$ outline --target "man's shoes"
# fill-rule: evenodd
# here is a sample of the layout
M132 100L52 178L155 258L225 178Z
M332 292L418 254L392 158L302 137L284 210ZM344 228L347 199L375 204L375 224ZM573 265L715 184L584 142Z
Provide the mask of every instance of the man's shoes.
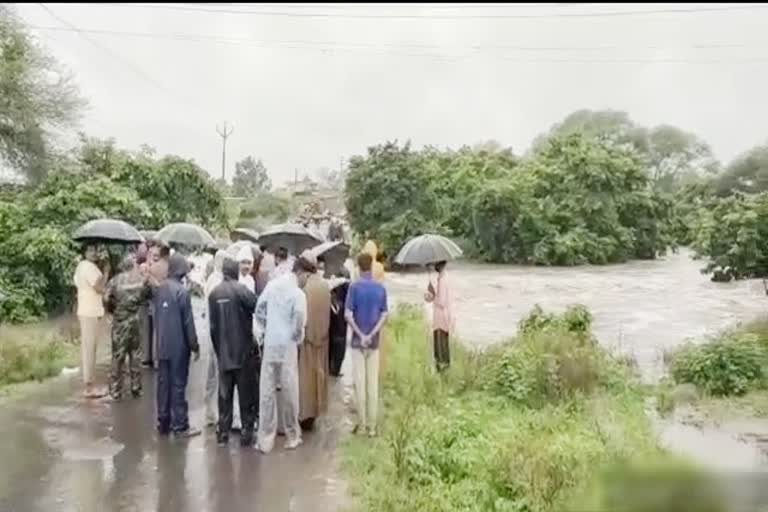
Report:
M286 442L284 446L286 450L293 450L297 448L302 444L303 444L303 440L300 438L298 438L293 440L287 441Z
M254 438L253 433L243 433L240 439L240 445L243 447L248 447L252 446L254 442Z
M141 398L143 394L141 390L131 391L132 398L137 399Z
M170 429L166 428L162 428L158 427L157 430L159 436L169 436L171 432Z
M369 428L367 431L367 433L368 437L373 438L377 436L376 429L374 428Z
M217 443L220 445L227 445L229 441L229 437L225 435L217 435Z
M190 427L185 430L181 431L173 432L173 437L177 439L187 439L201 434L202 433L200 429Z

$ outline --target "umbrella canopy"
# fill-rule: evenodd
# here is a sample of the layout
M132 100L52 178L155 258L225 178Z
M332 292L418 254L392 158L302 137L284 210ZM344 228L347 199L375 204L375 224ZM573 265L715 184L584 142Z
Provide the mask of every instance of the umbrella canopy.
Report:
M257 243L259 238L259 234L255 231L251 229L245 228L236 228L231 232L231 236L233 240L238 241L243 240L247 240L252 242Z
M290 223L275 226L260 235L258 242L259 245L274 249L278 247L285 247L291 253L295 255L299 254L304 250L317 246L324 241L320 235L299 224Z
M230 244L229 242L222 240L217 240L214 244L205 247L204 252L215 255L219 250L226 250Z
M227 256L232 259L236 260L240 251L241 251L243 247L249 247L252 251L255 256L260 255L261 252L258 246L253 242L245 240L240 240L228 246L225 250Z
M123 221L112 219L99 219L88 222L76 230L72 238L77 241L97 241L105 243L122 243L129 244L140 243L145 240L138 231L131 225Z
M144 239L147 240L155 239L157 232L156 230L141 230L139 232Z
M334 275L338 273L350 254L350 246L339 241L333 242L325 242L310 249L310 252L317 258L323 256L325 261L326 275Z
M158 239L171 245L181 245L192 248L205 248L216 244L214 238L203 228L195 224L183 223L174 223L166 226L155 235Z
M402 265L425 265L435 263L442 261L451 261L462 256L463 252L454 242L442 236L438 235L426 234L414 238L408 241L402 248L395 259L396 263Z

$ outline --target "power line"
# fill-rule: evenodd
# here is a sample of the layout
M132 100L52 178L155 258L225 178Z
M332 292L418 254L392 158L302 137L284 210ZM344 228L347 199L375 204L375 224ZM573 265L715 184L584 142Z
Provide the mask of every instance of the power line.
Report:
M500 49L522 51L540 51L544 52L563 51L595 51L629 49L644 49L657 50L670 48L660 45L648 45L630 46L610 45L581 47L577 46L557 46L553 47L520 45L516 44L495 44L491 45L479 44L449 48L444 46L410 43L397 44L385 43L371 43L347 41L297 40L262 40L247 38L197 34L140 32L99 29L80 29L76 32L104 35L198 42L226 43L235 44L243 43L267 47L272 44L279 45L310 45L336 47L382 48L457 49L473 50ZM678 47L676 48L698 49L765 48L765 44L753 46L743 43L697 43ZM26 25L31 29L47 31L59 31L70 32L75 30L65 27L55 27L32 25Z
M122 3L109 5L123 7L136 7L150 9L161 9L185 12L197 12L227 14L237 14L297 18L327 18L350 19L428 19L432 20L445 19L458 20L481 19L537 19L560 18L589 18L676 14L692 14L759 10L768 9L768 4L733 5L718 7L679 8L669 9L641 10L566 13L526 14L475 14L457 15L425 14L421 15L413 14L362 14L315 12L311 13L299 12L236 9L232 8L222 9L193 6L187 7L172 5Z
M170 90L155 80L132 62L126 59L114 51L85 35L87 31L83 30L59 16L43 3L38 3L50 16L67 27L69 31L75 32L91 44L110 55L113 58L121 62L139 76L152 85L177 99L180 99L179 93ZM190 103L197 110L197 105Z

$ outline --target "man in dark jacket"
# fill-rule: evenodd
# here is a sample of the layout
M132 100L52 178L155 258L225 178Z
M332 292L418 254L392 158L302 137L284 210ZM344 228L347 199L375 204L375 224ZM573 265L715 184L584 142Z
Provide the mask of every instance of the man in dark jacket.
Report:
M195 327L190 293L182 282L185 276L189 273L190 267L185 258L177 253L170 257L168 264L168 276L156 290L153 299L155 315L157 342L157 356L159 363L157 382L157 399L158 431L163 435L171 433L178 437L190 437L200 434L200 430L190 428L188 417L188 406L186 398L186 389L189 371L190 357L194 352L195 360L199 360L199 348Z
M217 437L220 444L227 443L232 424L234 391L237 386L242 427L241 446L247 446L253 444L254 425L256 420L258 375L254 361L256 357L256 347L253 336L253 316L256 305L256 295L239 282L239 264L231 259L225 259L222 269L224 281L209 294L209 316L211 340L218 361L219 375L219 423Z

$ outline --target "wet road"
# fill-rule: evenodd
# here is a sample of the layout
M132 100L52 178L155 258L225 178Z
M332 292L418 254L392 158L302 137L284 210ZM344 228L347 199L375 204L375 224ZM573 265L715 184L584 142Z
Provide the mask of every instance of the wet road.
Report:
M78 377L60 377L45 383L30 396L3 405L0 416L0 512L76 512L275 511L330 511L339 509L346 494L344 483L339 477L335 447L343 430L349 427L344 403L348 400L349 383L333 382L331 405L328 417L316 431L305 436L305 444L295 451L284 452L281 437L272 453L265 456L252 449L241 450L236 436L232 437L229 447L217 447L213 431L204 431L203 435L190 440L159 439L154 430L154 389L152 373L146 372L144 399L116 404L90 403L79 399L80 383ZM199 362L193 363L188 391L191 423L202 427L204 417L203 400L204 372L207 367L208 350L204 350ZM198 316L198 333L204 324Z
M253 511L335 511L345 499L347 489L339 475L335 446L349 425L345 403L349 398L349 383L334 382L329 418L318 431L305 437L305 445L295 452L284 452L280 443L272 454L264 457L253 450L241 450L234 437L229 448L217 447L212 431L189 441L158 440L154 430L154 393L151 373L145 375L145 398L119 404L87 403L80 400L78 377L61 377L43 384L30 397L4 404L0 409L0 512L40 512ZM634 354L648 378L657 378L661 369L661 352L688 338L715 332L740 320L750 320L764 311L767 303L760 281L716 285L698 272L701 264L680 253L664 260L607 267L556 269L457 264L450 267L457 302L458 328L466 342L483 346L513 334L518 320L537 302L546 308L560 309L571 303L583 303L594 313L598 338L608 346ZM756 464L754 451L736 444L735 433L728 433L716 449L713 437L674 425L672 435L683 452L693 455L707 453L714 463L731 461L730 467L746 468ZM188 392L192 424L202 425L204 376L209 344L204 341L201 361L193 365ZM389 286L396 301L419 301L426 282L425 274L389 274ZM204 321L198 316L198 332L204 332Z

